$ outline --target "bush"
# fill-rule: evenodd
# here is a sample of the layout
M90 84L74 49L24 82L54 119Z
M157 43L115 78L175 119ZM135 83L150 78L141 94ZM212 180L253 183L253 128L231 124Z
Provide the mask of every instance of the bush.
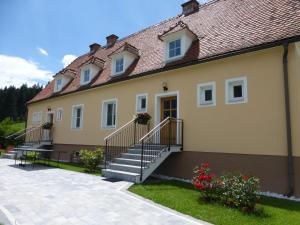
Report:
M218 200L219 198L220 192L220 188L221 188L218 180L214 174L212 173L208 163L203 163L200 167L196 167L194 170L195 177L194 175L192 182L195 188L199 189L201 192L201 196L205 201L209 201Z
M230 207L235 207L246 212L253 212L255 208L255 205L258 199L257 193L259 189L259 179L255 177L251 176L247 176L240 174L235 175L231 174L225 175L218 177L211 173L208 163L203 163L200 167L196 167L194 171L195 176L193 177L192 182L195 188L199 189L201 194L202 199L206 201L215 201L226 205Z
M87 171L91 173L96 171L98 165L102 162L103 158L103 152L102 148L98 148L94 151L92 151L84 149L80 150L79 157L80 155L80 159L83 164L83 165Z
M258 199L258 195L257 194L259 187L259 179L255 177L251 176L251 177L244 175L240 174L236 175L230 174L229 175L225 175L220 178L223 182L223 191L221 196L221 200L224 204L229 206L231 207L235 207L243 210L244 211L253 211L255 207L255 205Z

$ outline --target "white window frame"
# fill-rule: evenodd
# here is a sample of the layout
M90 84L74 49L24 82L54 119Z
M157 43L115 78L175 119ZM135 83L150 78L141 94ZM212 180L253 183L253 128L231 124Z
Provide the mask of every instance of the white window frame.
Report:
M247 77L245 76L241 77L238 77L230 79L227 79L225 82L225 103L228 104L234 104L247 103L248 101L248 92ZM236 85L234 84L242 85L242 97L234 98L233 95L233 87Z
M197 107L209 107L216 106L216 82L214 81L212 82L210 82L197 84ZM205 91L211 89L212 91L212 100L210 101L205 101Z
M142 93L144 94L140 94L136 95L136 112L139 113L144 113L148 111L148 94L146 93ZM146 105L145 109L141 109L141 101L140 101L144 96L146 100Z
M55 86L54 91L57 92L58 92L62 90L63 82L63 78L61 77L56 79L55 80ZM57 83L59 79L61 83L59 87L58 88L58 84Z
M117 126L117 116L118 104L118 100L115 98L111 99L110 99L102 101L102 105L101 122L101 128L104 129L115 129ZM107 105L110 103L115 103L115 125L109 126L107 124Z
M180 37L172 38L172 39L167 41L166 44L166 57L167 61L171 61L179 59L183 57L183 50L184 50L183 46L184 42L183 44L183 39L181 35ZM176 41L176 40L180 40L180 55L172 57L169 57L170 47L171 46L169 46L171 42Z
M124 73L125 69L125 57L126 56L122 55L120 56L119 56L113 59L112 74L114 76L119 75L123 73ZM116 72L116 68L117 60L121 60L119 59L123 59L123 70L118 72Z
M84 116L84 105L82 104L76 104L78 105L74 105L72 106L71 123L71 129L74 130L81 130L83 128ZM81 114L80 123L80 127L76 127L75 124L76 126L75 122L76 123L74 119L74 115L75 117L74 112L76 111L73 111L77 108L78 108L81 107Z
M56 113L56 121L62 121L63 113L63 108L57 108ZM60 118L59 116L60 114Z
M33 112L32 117L32 123L34 124L38 124L42 122L42 117L43 113L40 111L38 112Z
M83 77L83 83L89 83L91 79L91 69L89 68L85 69L84 68ZM88 79L86 82L85 77L87 70L88 72Z
M80 85L84 85L90 83L92 75L92 71L90 67L86 67L88 68L85 68L81 70ZM84 81L85 71L86 71L89 70L89 79L88 81Z

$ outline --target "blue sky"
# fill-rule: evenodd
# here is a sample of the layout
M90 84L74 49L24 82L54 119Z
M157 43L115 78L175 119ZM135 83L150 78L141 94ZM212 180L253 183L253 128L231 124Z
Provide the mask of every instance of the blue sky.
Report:
M72 56L78 56L87 52L90 44L96 42L104 46L106 41L105 37L113 33L117 35L121 38L168 18L181 13L181 5L186 0L84 0L0 0L0 87L7 85L13 84L17 86L25 82L30 85L37 82L44 83L51 79L52 75L64 67L62 60L67 54L72 60Z

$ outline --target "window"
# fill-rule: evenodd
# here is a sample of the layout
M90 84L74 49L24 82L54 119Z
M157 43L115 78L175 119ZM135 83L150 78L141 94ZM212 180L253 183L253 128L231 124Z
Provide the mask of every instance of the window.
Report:
M214 82L210 82L208 83L198 84L197 87L197 103L198 107L216 106L216 83Z
M119 73L123 72L124 66L124 58L122 57L123 58L119 58L115 60L115 72L116 74Z
M84 83L88 83L90 80L90 69L88 69L84 70L83 84Z
M102 127L105 128L115 128L116 126L116 118L117 104L117 100L115 99L111 99L113 100L108 100L103 102L102 107Z
M58 78L60 79L56 79L56 83L55 90L57 92L61 90L62 88L62 78Z
M81 129L83 126L83 105L75 105L77 106L73 106L72 113L72 129Z
M140 94L136 96L136 112L147 112L147 94Z
M62 108L58 108L56 112L56 119L57 121L61 121L62 120L63 110Z
M230 104L245 103L248 101L247 90L247 78L245 77L238 77L240 78L235 78L226 80L226 104Z
M41 123L42 121L42 112L35 112L33 113L32 122L36 124L37 123Z
M177 40L172 41L168 43L169 48L168 46L169 53L168 56L169 58L173 58L179 56L181 56L181 39L177 39Z

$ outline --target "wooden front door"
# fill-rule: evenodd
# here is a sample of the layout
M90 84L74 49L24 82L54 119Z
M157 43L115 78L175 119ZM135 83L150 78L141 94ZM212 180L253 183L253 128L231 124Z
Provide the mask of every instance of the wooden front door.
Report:
M169 97L161 98L161 117L160 115L161 121L168 117L177 118L177 98L176 96L173 96ZM176 144L176 140L177 128L176 121L172 121L171 123L163 127L162 127L160 135L161 143L164 144L168 144L170 140L172 145Z

